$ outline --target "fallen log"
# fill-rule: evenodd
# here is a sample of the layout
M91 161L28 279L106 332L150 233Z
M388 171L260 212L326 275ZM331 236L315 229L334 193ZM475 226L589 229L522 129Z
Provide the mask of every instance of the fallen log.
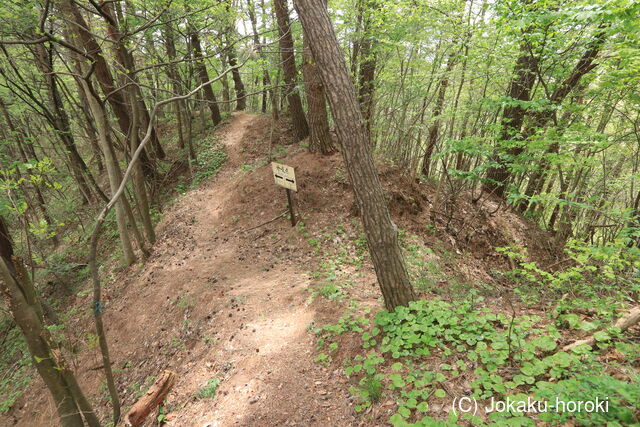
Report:
M623 332L636 324L640 322L640 307L635 307L629 311L626 315L621 318L613 325L617 327ZM572 343L563 347L561 351L568 351L578 346L586 344L591 346L591 345L595 344L595 340L594 335L592 335L585 339L579 340Z
M177 376L175 372L166 369L161 376L156 380L143 397L140 398L126 414L123 421L123 425L127 427L137 427L141 425L149 414L157 407L162 404L167 395L175 383Z

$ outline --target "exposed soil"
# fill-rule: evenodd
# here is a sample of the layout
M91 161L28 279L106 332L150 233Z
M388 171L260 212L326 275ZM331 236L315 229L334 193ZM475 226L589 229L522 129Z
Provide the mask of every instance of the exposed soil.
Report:
M342 369L315 363L314 337L308 330L311 325L333 321L343 313L339 303L321 298L310 298L314 280L311 276L319 261L303 236L282 214L286 211L284 191L274 185L266 156L270 153L296 168L299 190L296 196L298 210L312 236L357 216L341 157L312 155L299 145L277 146L291 140L287 129L272 126L269 117L234 112L230 123L218 130L220 141L226 145L229 160L218 174L168 208L157 228L158 240L148 261L122 271L105 285L106 310L104 318L124 409L136 401L138 392L150 384L148 378L170 368L178 373L178 382L166 401L168 425L190 426L375 425L382 413L370 414L366 423L354 413ZM441 193L421 183L407 183L391 165L379 165L395 221L406 230L424 236L425 243L443 245L448 251L470 255L446 266L452 273L481 281L492 281L491 268L508 269L508 259L495 254L494 247L516 244L526 247L529 258L548 264L557 259L557 251L540 243L549 240L545 233L487 199L472 204L470 195L462 194L455 200L448 200L451 215L431 210ZM26 426L55 426L56 414L39 379L35 379L31 388L2 422ZM95 348L81 352L78 375L85 390L89 390L101 415L108 416L108 403L102 383L99 356ZM367 265L350 292L354 299L371 306L382 308L373 270ZM213 377L221 380L215 399L197 399L198 392ZM79 320L88 334L92 329L88 315ZM88 308L89 298L78 298L77 304ZM426 224L432 224L434 232L425 233Z

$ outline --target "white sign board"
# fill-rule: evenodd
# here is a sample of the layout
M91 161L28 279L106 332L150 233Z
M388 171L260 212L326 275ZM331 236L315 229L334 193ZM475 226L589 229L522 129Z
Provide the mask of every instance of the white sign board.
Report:
M283 187L297 192L296 182L294 168L283 164L272 162L271 164L274 177L275 183Z

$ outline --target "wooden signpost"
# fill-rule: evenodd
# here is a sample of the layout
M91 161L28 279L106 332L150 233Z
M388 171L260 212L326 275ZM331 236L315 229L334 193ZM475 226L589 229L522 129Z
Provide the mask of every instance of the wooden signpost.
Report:
M283 164L272 162L271 164L275 182L278 185L286 189L288 204L292 226L296 226L296 219L293 204L293 200L292 191L297 192L297 188L294 168Z

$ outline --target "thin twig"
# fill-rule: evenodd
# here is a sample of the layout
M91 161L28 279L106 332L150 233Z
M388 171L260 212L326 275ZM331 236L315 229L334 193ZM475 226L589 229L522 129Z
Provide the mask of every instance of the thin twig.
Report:
M272 219L258 225L248 228L239 230L235 233L246 232L247 232L258 228L271 223L279 219L284 216L288 213L288 211L284 211L284 212L277 216Z

